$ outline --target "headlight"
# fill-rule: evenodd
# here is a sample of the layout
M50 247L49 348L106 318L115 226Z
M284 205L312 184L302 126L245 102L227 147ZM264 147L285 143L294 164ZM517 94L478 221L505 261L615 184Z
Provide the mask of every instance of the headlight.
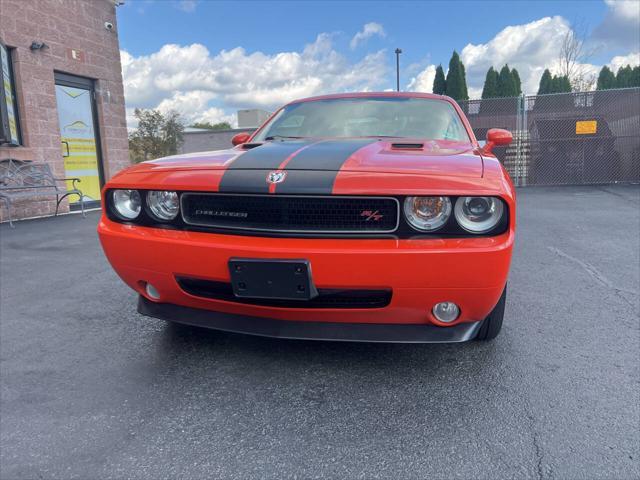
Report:
M113 206L116 214L124 220L132 220L138 217L141 211L141 207L142 205L140 193L136 190L114 190L112 193Z
M404 202L404 215L410 225L415 229L421 231L434 231L445 225L450 216L452 208L450 199L447 197L437 196L435 197L407 197Z
M484 233L489 231L496 227L503 215L504 207L502 200L492 197L461 197L457 199L454 210L456 219L459 225L465 230L472 233Z
M177 215L179 211L179 201L178 194L174 191L149 191L147 194L147 204L153 216L160 220L168 221L169 220L173 220Z

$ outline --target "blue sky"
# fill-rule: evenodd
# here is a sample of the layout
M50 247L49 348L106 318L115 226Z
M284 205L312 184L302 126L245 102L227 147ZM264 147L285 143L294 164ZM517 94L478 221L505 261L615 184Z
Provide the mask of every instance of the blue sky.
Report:
M471 96L478 95L488 66L500 67L506 62L519 69L527 91L533 93L542 70L546 67L554 68L559 44L568 30L584 34L590 55L582 61L583 70L592 74L606 63L615 68L624 62L637 63L640 49L640 2L586 1L535 1L365 2L326 1L322 2L224 2L199 0L126 0L125 5L118 8L118 27L128 108L141 107L179 110L187 120L233 120L235 109L256 107L270 110L297 96L351 90L381 90L395 86L395 47L402 48L402 88L429 92L435 65L442 63L446 67L453 48L460 52L467 68Z

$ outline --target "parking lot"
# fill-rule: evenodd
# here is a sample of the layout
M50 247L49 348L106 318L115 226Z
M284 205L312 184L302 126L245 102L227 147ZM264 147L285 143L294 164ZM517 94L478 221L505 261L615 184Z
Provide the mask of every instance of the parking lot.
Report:
M105 260L95 233L98 213L18 222L15 229L0 225L1 347L0 475L3 479L64 478L281 478L285 477L380 478L639 478L640 474L640 395L639 374L640 190L639 186L520 188L517 241L510 279L504 330L494 342L451 345L403 345L309 342L257 338L170 325L136 314L136 296L120 281Z

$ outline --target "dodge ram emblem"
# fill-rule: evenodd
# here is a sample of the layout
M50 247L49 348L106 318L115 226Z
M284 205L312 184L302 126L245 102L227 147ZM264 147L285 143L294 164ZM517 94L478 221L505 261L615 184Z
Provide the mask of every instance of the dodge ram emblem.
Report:
M266 179L267 183L274 184L280 183L284 181L287 173L284 171L272 171L270 172L269 172Z

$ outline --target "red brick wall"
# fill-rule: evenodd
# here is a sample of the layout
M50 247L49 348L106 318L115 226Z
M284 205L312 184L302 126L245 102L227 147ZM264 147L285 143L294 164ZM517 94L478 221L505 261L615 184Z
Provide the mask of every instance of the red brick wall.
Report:
M105 178L109 178L129 164L125 108L114 0L0 0L0 41L14 50L12 58L15 75L19 115L24 147L0 147L0 159L11 158L48 162L56 176L64 177L64 170L56 105L54 70L96 79L96 96ZM55 211L55 202L26 200L18 203L14 211L14 218L51 214ZM29 47L33 41L45 42L50 48L32 52ZM67 49L75 49L83 52L83 61L71 59ZM115 27L111 32L104 27L105 22L111 22ZM7 218L3 205L0 220ZM66 204L60 210L69 210Z

